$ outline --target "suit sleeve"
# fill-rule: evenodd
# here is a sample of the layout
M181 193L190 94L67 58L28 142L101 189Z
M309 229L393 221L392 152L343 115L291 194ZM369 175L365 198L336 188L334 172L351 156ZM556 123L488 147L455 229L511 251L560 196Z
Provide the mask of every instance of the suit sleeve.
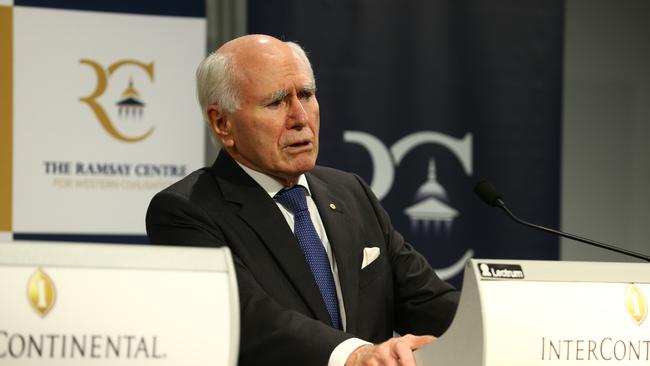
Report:
M383 231L383 235L387 244L392 272L393 281L395 326L395 331L401 334L411 333L418 335L430 334L438 337L447 330L452 321L455 314L459 299L459 292L452 286L439 278L426 259L412 247L392 225L389 216L370 189L361 178L357 177L358 181L372 205L376 216Z
M352 336L323 324L300 313L283 307L275 301L262 289L244 263L233 254L237 277L240 302L240 313L241 329L239 365L326 365L333 349L339 344ZM147 233L152 244L181 245L216 247L224 246L228 244L219 228L201 208L188 202L186 198L169 191L164 191L154 197L149 207L146 219Z

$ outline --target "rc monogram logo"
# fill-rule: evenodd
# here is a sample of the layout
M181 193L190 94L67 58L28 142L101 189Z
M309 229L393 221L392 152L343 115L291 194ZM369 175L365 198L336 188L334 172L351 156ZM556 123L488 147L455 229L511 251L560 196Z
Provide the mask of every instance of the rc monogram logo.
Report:
M40 267L29 279L27 289L28 299L32 307L40 316L45 317L53 307L56 300L56 292L53 281L51 279Z
M88 105L94 113L101 126L114 138L123 142L137 142L146 139L154 130L153 126L143 133L135 135L129 135L119 131L114 120L109 117L112 114L117 114L117 117L121 122L136 123L142 118L146 104L135 86L133 75L129 79L128 84L124 84L126 88L117 99L112 104L117 113L109 113L105 108L98 100L106 92L109 85L109 79L118 70L124 67L131 67L128 69L138 71L148 77L149 82L154 82L154 66L153 62L146 64L136 60L121 60L113 63L105 69L98 63L92 60L86 59L81 59L79 64L84 64L89 66L95 71L96 77L96 85L94 91L87 96L79 98L80 101Z
M373 167L373 173L370 185L376 196L381 200L389 193L393 185L395 177L395 169L409 152L419 146L426 144L436 144L442 146L451 151L461 164L466 175L471 176L473 172L472 151L472 134L468 133L461 140L438 132L424 131L413 133L401 138L389 147L385 146L382 141L369 133L357 131L345 131L343 135L344 142L360 144L369 152ZM448 232L451 228L454 221L461 213L453 207L443 186L437 181L435 162L432 156L425 169L428 169L427 179L415 193L415 202L404 210L404 214L408 216L411 222L411 230L425 232L431 235L441 232ZM452 278L463 270L465 262L473 256L473 249L467 249L464 255L450 266L445 268L435 269L438 276L444 279Z
M624 301L625 307L628 313L635 322L639 325L643 323L647 315L648 310L648 306L647 301L645 296L639 287L634 284L629 284L625 291L624 297Z

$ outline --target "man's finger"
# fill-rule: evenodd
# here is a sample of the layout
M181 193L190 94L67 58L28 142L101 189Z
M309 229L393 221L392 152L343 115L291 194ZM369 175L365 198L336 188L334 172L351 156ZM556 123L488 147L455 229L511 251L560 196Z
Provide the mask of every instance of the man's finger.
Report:
M436 339L436 337L429 335L417 336L410 334L408 334L399 338L407 344L408 344L411 350L416 350L425 345L430 343Z
M394 344L393 349L394 353L398 360L398 364L401 366L416 366L415 361L412 350L410 345L398 338L398 339Z

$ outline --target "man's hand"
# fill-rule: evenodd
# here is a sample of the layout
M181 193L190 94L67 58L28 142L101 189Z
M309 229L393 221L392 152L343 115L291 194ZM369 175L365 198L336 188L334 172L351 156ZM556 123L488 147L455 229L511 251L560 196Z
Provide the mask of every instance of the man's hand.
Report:
M431 342L437 338L428 335L422 336L418 336L407 334L407 335L390 339L378 345L365 345L358 348L351 353L344 366L415 366L415 360L413 355L413 351Z

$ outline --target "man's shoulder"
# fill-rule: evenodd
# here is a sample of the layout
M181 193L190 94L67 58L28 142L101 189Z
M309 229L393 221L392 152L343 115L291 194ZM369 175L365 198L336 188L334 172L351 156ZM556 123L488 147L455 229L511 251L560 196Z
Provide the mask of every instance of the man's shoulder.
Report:
M161 191L160 193L168 193L188 198L199 193L214 191L216 187L216 182L210 173L209 168L205 167L193 172L178 181L177 181Z
M308 174L324 183L331 189L335 191L340 191L340 190L360 193L365 192L368 188L368 186L362 178L353 173L334 168L322 166L316 166Z
M335 168L317 165L308 173L324 181L328 182L332 181L343 182L358 182L359 178L355 174L338 169Z

